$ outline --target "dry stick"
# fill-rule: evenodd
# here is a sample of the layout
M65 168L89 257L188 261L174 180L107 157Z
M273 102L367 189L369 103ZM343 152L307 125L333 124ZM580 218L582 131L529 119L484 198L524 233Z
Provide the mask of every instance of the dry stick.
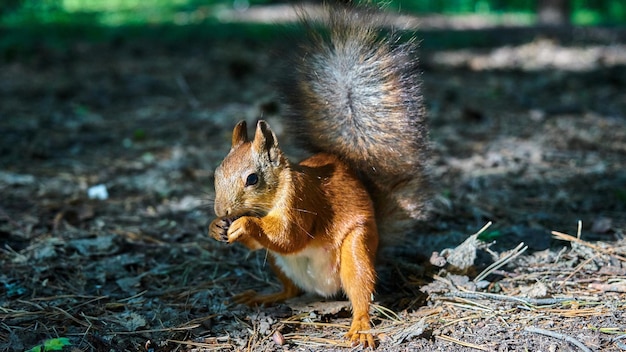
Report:
M442 340L458 344L462 346L468 347L476 349L483 351L489 351L490 349L486 347L484 347L474 344L456 339L446 335L437 335L436 338L442 339Z
M323 323L311 322L295 321L285 320L281 320L280 323L287 324L292 324L309 326L320 327L333 327L348 330L349 326L343 324Z
M490 221L486 223L479 231L474 234L475 235L479 235L485 231L492 225L492 221Z
M80 325L84 326L85 327L90 327L92 323L88 322L86 323L80 320L72 315L66 311L58 307L51 307L51 308L60 312L65 316L71 320L72 320Z
M585 352L592 352L592 350L587 347L579 341L569 336L555 332L539 328L531 327L526 327L524 330L528 332L535 333L551 337L562 340L574 345L580 349Z
M555 231L551 231L552 235L556 238L562 240L578 243L586 247L590 248L606 255L613 256L622 261L626 262L626 257L616 254L613 250L607 249L597 246L585 241L570 235Z
M567 282L571 278L578 272L586 265L597 257L597 255L595 255L586 260L582 263L569 275L565 278L559 286L558 288L559 290L563 288Z
M579 220L577 224L577 236L575 236L579 239L581 238L582 230L582 220Z
M522 242L512 251L507 256L500 259L492 264L480 273L473 281L478 282L485 278L494 271L498 269L514 259L523 253L528 249L528 246L524 246L524 243Z
M448 326L464 321L475 319L479 319L483 316L479 313L477 314L475 314L460 318L450 321L442 325L441 328L442 329Z
M554 304L560 303L568 301L575 301L576 299L572 297L555 298L551 298L535 299L522 297L512 296L508 296L490 293L478 292L450 292L443 295L445 297L455 297L469 299L478 299L485 298L504 301L509 301L522 303L535 306L549 305Z
M351 347L351 343L350 343L345 340L338 340L330 339L308 335L303 335L296 333L292 333L288 334L283 334L284 338L292 343L299 345L307 346L324 347L332 346L343 347Z
M371 304L371 306L374 310L378 312L391 321L397 322L401 322L402 320L395 312L390 309L380 305L376 304Z
M207 350L220 350L224 348L231 348L234 346L231 344L221 344L205 343L189 341L184 341L169 339L167 339L166 342L176 343L177 344L187 346L201 347Z
M109 335L126 335L141 334L161 332L167 332L182 331L191 330L197 328L201 326L200 324L194 324L186 326L169 328L145 329L147 330L124 331L111 331L102 334Z

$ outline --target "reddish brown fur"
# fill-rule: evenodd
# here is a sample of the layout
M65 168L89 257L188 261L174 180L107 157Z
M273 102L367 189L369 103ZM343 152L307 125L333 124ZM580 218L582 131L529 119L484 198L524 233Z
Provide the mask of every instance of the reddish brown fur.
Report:
M209 230L211 236L221 241L224 236L223 223L236 218L225 231L228 243L239 242L251 249L267 248L272 255L272 266L284 286L283 292L263 297L249 292L237 297L235 301L251 304L274 303L297 295L300 291L294 282L305 278L287 276L275 262L282 255L293 255L305 250L317 249L329 256L328 261L336 264L337 272L322 272L318 275L338 275L342 288L352 303L354 318L348 334L352 341L372 346L374 342L372 335L359 332L369 329L369 303L374 289L375 279L374 259L378 243L378 239L373 206L367 191L349 167L333 155L320 153L303 161L298 165L291 165L280 151L268 126L262 120L258 125L254 142L242 141L245 136L241 130L245 124L235 127L232 149L216 172L216 212L220 216L211 223ZM251 192L246 192L242 175L251 172L266 175L277 175L278 181L270 191L263 188L258 196ZM247 200L238 200L236 196L226 206L220 202L228 202L229 196L241 194L253 199L257 216L246 216L250 211ZM258 161L266 155L274 155L276 161L270 157L267 163ZM237 175L221 182L217 178L225 179L225 175Z
M389 242L390 238L412 231L416 222L424 217L424 205L429 193L425 164L428 149L425 111L420 88L419 71L414 56L414 42L401 42L397 35L379 36L377 27L381 22L377 12L356 10L349 5L328 9L325 24L329 32L310 31L310 40L285 76L292 75L285 93L293 133L317 154L296 165L291 165L279 150L276 138L264 121L258 123L254 140L249 143L244 123L238 124L234 131L231 151L216 172L216 219L211 225L209 233L218 240L242 243L251 249L267 248L272 266L285 289L277 294L262 296L249 292L236 297L237 302L252 304L272 303L296 296L301 289L327 296L343 290L352 302L353 320L348 335L353 342L374 347L373 335L362 332L370 328L369 305L375 282L374 260L379 240L378 231L385 232L381 239Z

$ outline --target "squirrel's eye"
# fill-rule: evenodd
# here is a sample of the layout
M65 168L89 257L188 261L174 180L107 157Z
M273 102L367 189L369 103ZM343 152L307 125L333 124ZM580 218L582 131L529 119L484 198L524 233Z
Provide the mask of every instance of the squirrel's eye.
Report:
M256 173L252 173L248 175L246 181L246 186L251 186L257 184L258 180L258 176Z

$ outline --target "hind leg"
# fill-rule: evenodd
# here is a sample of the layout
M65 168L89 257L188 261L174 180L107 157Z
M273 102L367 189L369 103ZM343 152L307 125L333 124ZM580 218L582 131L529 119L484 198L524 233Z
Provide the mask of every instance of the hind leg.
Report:
M353 318L350 329L346 335L353 344L360 344L366 347L375 347L374 337L370 333L362 332L371 329L370 321L369 308L371 299L374 289L376 276L374 263L378 242L378 237L375 225L355 228L345 239L341 248L341 264L340 273L343 289L352 304Z

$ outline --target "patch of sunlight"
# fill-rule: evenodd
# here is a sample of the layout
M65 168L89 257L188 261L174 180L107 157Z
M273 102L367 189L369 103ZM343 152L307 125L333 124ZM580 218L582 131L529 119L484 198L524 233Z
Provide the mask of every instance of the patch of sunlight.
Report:
M208 1L206 6L197 6L197 3L192 0L62 0L62 7L65 12L73 14L93 13L98 15L98 23L107 26L117 26L131 24L153 24L172 23L180 25L199 23L205 20L212 15L212 11L209 11L209 5L215 5L215 1Z
M191 0L62 0L62 7L69 12L99 12L110 11L117 12L148 9L161 9L187 5L191 5Z

